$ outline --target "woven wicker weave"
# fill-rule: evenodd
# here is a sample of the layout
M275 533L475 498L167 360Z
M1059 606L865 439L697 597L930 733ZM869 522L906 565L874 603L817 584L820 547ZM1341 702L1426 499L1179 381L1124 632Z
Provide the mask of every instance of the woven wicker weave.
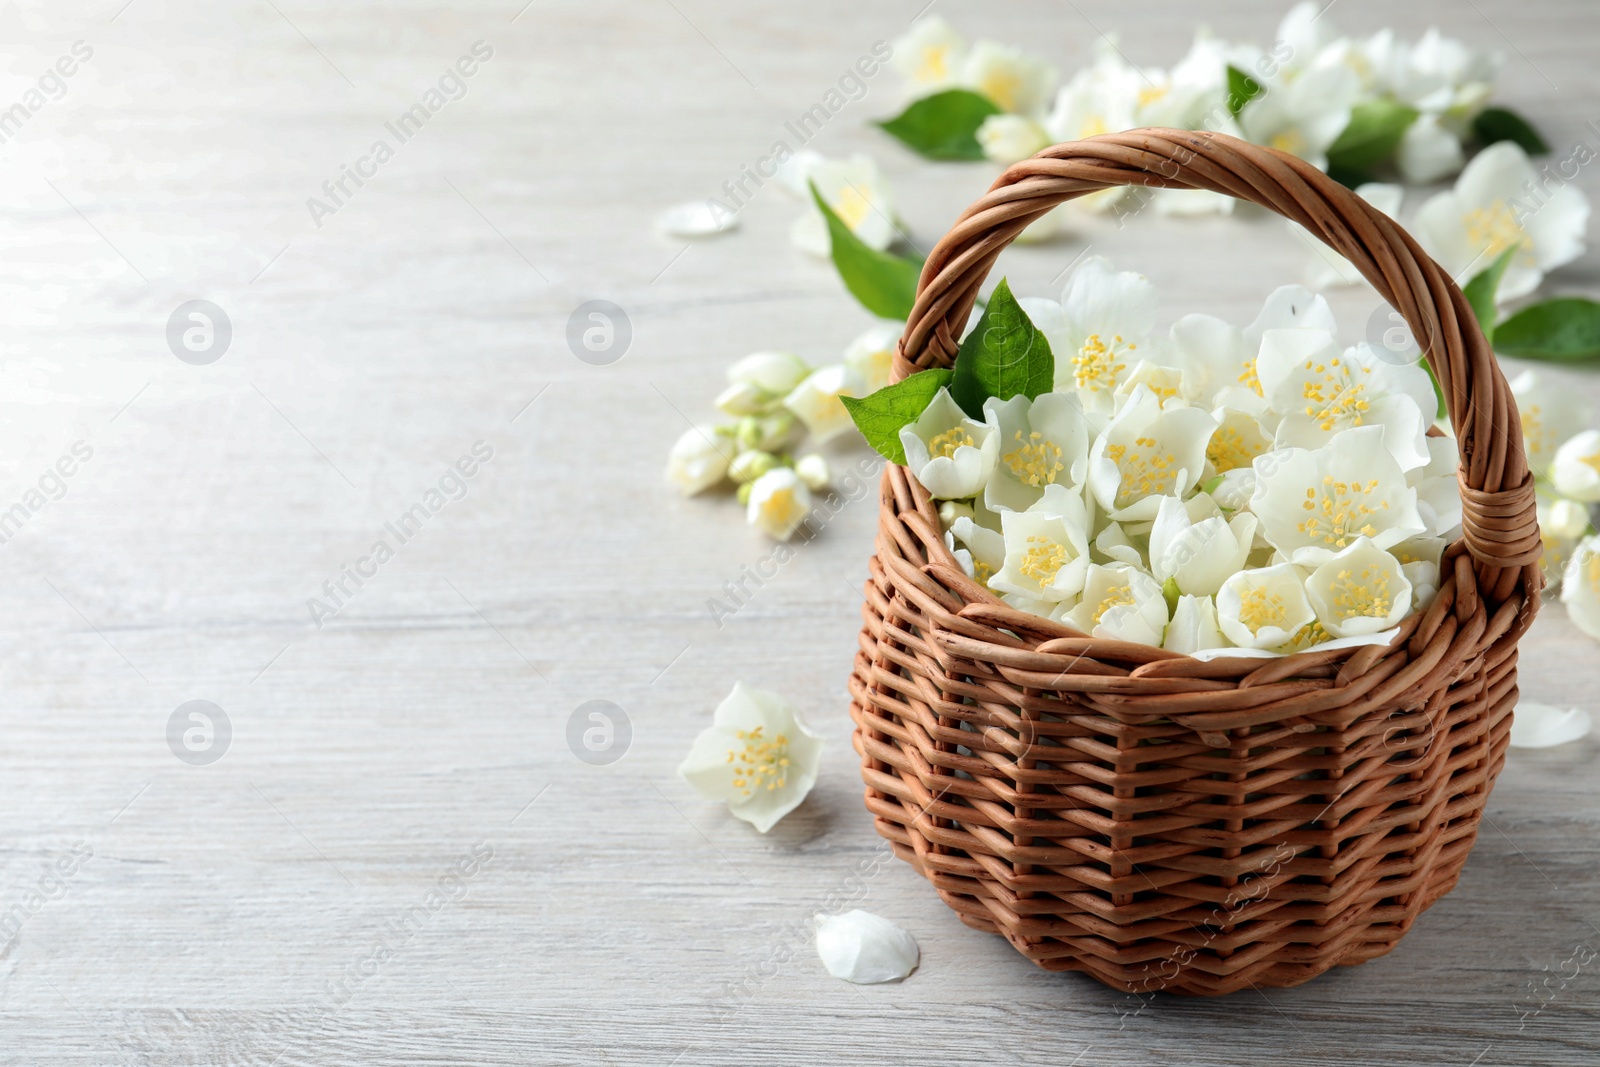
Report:
M970 926L1000 934L1043 969L1078 970L1120 990L1205 995L1303 982L1338 964L1356 964L1388 952L1422 912L1455 885L1505 753L1516 695L1516 643L1538 608L1540 538L1514 401L1460 290L1397 224L1303 161L1222 135L1148 128L1055 146L1009 168L929 255L896 361L895 376L951 364L979 287L999 253L1024 227L1060 202L1109 186L1210 189L1259 204L1304 226L1352 262L1425 342L1460 440L1464 535L1445 552L1440 591L1427 612L1409 619L1392 645L1207 662L1141 645L1087 638L1069 627L1009 608L965 576L944 545L935 506L903 467L890 465L881 482L881 517L851 687L856 747L876 828Z

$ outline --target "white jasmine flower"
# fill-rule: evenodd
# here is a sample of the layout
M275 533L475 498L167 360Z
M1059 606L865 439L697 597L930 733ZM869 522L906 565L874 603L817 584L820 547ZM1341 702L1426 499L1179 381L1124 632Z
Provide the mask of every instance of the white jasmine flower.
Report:
M1427 464L1407 473L1407 481L1417 492L1418 509L1429 535L1449 536L1461 525L1462 508L1458 475L1459 463L1459 446L1455 437L1443 436L1425 438L1429 459Z
M1560 598L1567 608L1569 616L1577 627L1589 636L1600 639L1600 535L1590 535L1578 544L1567 564L1562 583Z
M1321 53L1341 39L1342 35L1331 19L1323 18L1326 7L1309 0L1302 0L1285 13L1278 26L1275 40L1287 47L1290 56L1283 62L1287 70L1297 71L1311 65Z
M738 684L716 709L713 726L700 733L677 772L707 800L727 802L731 814L749 823L763 834L804 800L816 781L823 741L798 719L790 705L775 693Z
M965 42L941 16L930 15L914 21L908 33L893 41L891 64L921 96L952 86L967 54Z
M1310 248L1306 272L1309 285L1316 290L1363 284L1365 280L1350 262L1297 223L1285 222L1290 230ZM1391 218L1398 218L1405 190L1399 185L1373 182L1360 185L1354 190L1357 195Z
M963 516L955 518L947 535L953 551L970 577L986 587L1004 565L1006 549L1003 533L978 524L974 519Z
M1265 82L1265 91L1246 103L1238 118L1241 129L1249 140L1299 157L1322 169L1327 165L1327 152L1349 123L1353 106L1360 95L1360 82L1352 71L1342 65L1304 70L1292 78Z
M783 405L803 422L811 435L821 444L851 429L854 424L839 397L843 395L854 397L864 395L864 382L856 372L843 363L821 367L809 375L782 400Z
M861 377L863 395L868 395L888 385L892 369L892 362L904 327L904 323L885 321L866 329L852 341L844 353L844 363Z
M712 401L718 409L726 414L737 417L755 414L764 410L770 402L770 396L751 382L732 382Z
M1139 388L1091 446L1087 482L1096 499L1113 520L1153 520L1163 495L1184 495L1197 484L1206 464L1206 447L1217 427L1214 417L1201 409L1176 407L1163 410L1158 399L1146 389Z
M984 489L984 504L992 511L1024 511L1034 504L1049 485L1080 486L1086 475L1090 428L1076 396L1051 392L1032 400L1020 394L1004 401L992 397L985 401L985 420L993 427L999 455Z
M1103 42L1096 47L1096 58L1090 67L1081 70L1060 90L1043 124L1051 140L1058 142L1072 141L1133 128L1137 125L1135 117L1140 81L1138 73L1124 62L1114 49ZM1093 211L1105 210L1127 195L1127 187L1117 186L1074 199L1074 206Z
M1160 581L1173 580L1182 594L1214 595L1226 579L1244 568L1254 544L1257 520L1251 513L1237 513L1231 520L1219 514L1197 519L1191 517L1191 507L1177 497L1162 497L1150 534L1149 555L1153 575ZM1201 494L1193 499L1206 501L1214 511L1216 503L1207 495Z
M1207 470L1217 475L1251 467L1256 457L1273 450L1273 439L1259 419L1249 413L1219 406L1212 414L1219 424L1206 447Z
M1490 100L1494 80L1503 61L1501 54L1470 48L1459 40L1445 37L1435 28L1430 28L1406 53L1406 69L1402 78L1390 89L1399 99L1425 112L1440 113L1459 136Z
M995 590L1040 600L1060 602L1079 595L1089 563L1088 514L1080 493L1057 483L1046 486L1039 500L1026 511L1008 511L1001 514L1005 552L1003 565L988 583Z
M910 934L895 924L877 915L859 909L835 916L817 915L814 920L817 926L816 943L818 954L830 976L857 984L873 984L904 979L915 969L920 959L919 947Z
M1586 504L1600 502L1600 430L1581 431L1561 445L1555 453L1550 471L1552 481L1557 492L1566 497Z
M1256 350L1246 342L1243 330L1219 318L1203 314L1188 314L1171 326L1168 359L1181 369L1187 400L1198 406L1226 405L1255 414L1264 412L1256 369Z
M1530 468L1538 475L1546 476L1561 444L1586 428L1590 421L1588 405L1584 402L1581 391L1542 376L1538 372L1527 370L1517 375L1509 384L1516 400L1523 432L1525 454Z
M976 131L976 138L983 149L986 158L1003 165L1008 165L1030 157L1051 143L1050 135L1038 122L1022 115L1003 113L987 117Z
M1441 556L1449 543L1443 537L1416 537L1397 545L1391 552L1401 565L1401 570L1412 588L1412 607L1415 612L1425 611L1431 603L1438 590L1441 578Z
M1034 115L1042 110L1056 81L1057 72L1052 66L1019 50L993 41L981 40L975 44L963 63L960 78L961 84L986 97L1004 112L1022 115Z
M825 457L817 453L811 453L798 459L794 465L795 472L802 482L813 492L820 491L831 482L831 471Z
M1229 643L1218 626L1215 605L1210 596L1181 595L1172 611L1172 616L1166 631L1162 647L1172 651L1190 655L1205 650L1227 647Z
M1334 637L1359 637L1378 633L1398 625L1411 610L1412 587L1397 559L1365 538L1357 538L1351 545L1315 569L1306 581L1307 596L1323 629Z
M727 376L730 385L747 385L768 397L786 395L809 375L812 369L805 361L795 354L783 352L757 352L742 358L728 367ZM746 414L750 412L737 412L734 414Z
M1568 743L1588 735L1592 725L1591 715L1586 711L1573 708L1564 708L1528 701L1520 701L1515 709L1509 742L1512 747L1525 748L1543 748Z
M788 541L808 517L812 508L812 496L809 489L792 467L774 467L751 483L746 507L748 522L778 541Z
M1279 447L1318 448L1346 429L1363 426L1381 426L1385 445L1404 471L1427 464L1426 430L1431 426L1436 400L1428 374L1418 364L1395 364L1380 358L1368 344L1340 350L1331 333L1318 330L1270 330L1263 334L1256 366L1261 386L1270 406L1283 415L1274 439Z
M1090 566L1086 577L1080 602L1061 617L1093 637L1160 646L1168 620L1168 609L1160 584L1140 568L1122 563Z
M1304 573L1292 564L1285 563L1268 567L1238 572L1225 582L1216 596L1217 621L1222 633L1240 648L1274 649L1289 643L1317 618L1306 596Z
M811 173L819 165L828 161L826 157L811 149L802 148L778 162L775 176L780 187L797 199L810 200L810 193L808 183Z
M814 165L807 176L822 198L845 226L867 246L881 251L888 248L896 236L894 202L887 182L876 163L867 156L858 154L846 160L828 160ZM825 220L814 202L809 202L807 210L791 227L791 240L798 248L825 259L830 255L831 245Z
M1151 354L1146 340L1155 322L1156 302L1154 287L1145 276L1132 272L1116 272L1104 257L1091 257L1082 263L1067 282L1059 309L1050 308L1050 301L1030 300L1023 307L1049 341L1055 361L1055 390L1066 391L1076 390L1087 412L1105 414L1114 411L1116 393L1138 362Z
M1567 561L1578 542L1590 532L1591 523L1588 509L1583 503L1563 498L1549 499L1541 495L1537 504L1537 515L1543 548L1541 567L1548 585L1553 587L1561 583Z
M725 429L708 425L693 427L679 437L670 450L666 472L668 480L686 496L694 495L723 481L737 450Z
M1496 298L1503 303L1532 293L1547 272L1577 258L1584 250L1589 204L1586 196L1574 185L1563 183L1552 190L1515 142L1502 141L1483 149L1462 171L1453 189L1438 193L1423 204L1412 227L1422 246L1462 283L1491 264L1506 248L1519 248L1501 280Z
M1389 548L1427 529L1417 508L1416 493L1385 446L1382 427L1368 426L1344 431L1315 452L1293 447L1266 454L1254 462L1258 482L1251 499L1251 511L1259 517L1265 538L1291 561L1317 566L1364 535L1381 548Z
M1456 133L1446 127L1439 116L1431 114L1421 114L1407 129L1402 137L1396 153L1396 164L1405 182L1415 185L1427 185L1459 172L1464 162L1464 153L1461 142Z
M967 417L945 389L941 387L916 421L900 429L899 437L906 456L906 467L934 499L963 499L973 497L983 490L997 461L1000 445L998 429L992 421L978 422Z

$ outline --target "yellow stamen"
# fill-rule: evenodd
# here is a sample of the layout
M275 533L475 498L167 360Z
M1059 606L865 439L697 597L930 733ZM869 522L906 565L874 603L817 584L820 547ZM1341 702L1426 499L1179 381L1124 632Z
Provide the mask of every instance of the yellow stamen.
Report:
M1265 586L1254 586L1242 592L1239 619L1253 634L1269 627L1284 628L1287 621L1287 612L1282 596L1270 593Z
M1387 500L1375 508L1366 502L1379 485L1377 478L1366 482L1341 482L1327 475L1323 480L1320 492L1315 488L1308 488L1301 508L1312 513L1296 526L1298 530L1313 540L1333 547L1344 548L1357 536L1373 536L1377 529L1367 520L1389 508Z
M1366 382L1362 379L1372 373L1370 368L1350 366L1339 359L1333 359L1327 365L1309 359L1303 367L1314 377L1302 385L1302 398L1308 402L1303 412L1325 433L1349 426L1361 426L1371 405L1365 398Z
M1116 464L1121 474L1121 482L1116 499L1117 507L1125 507L1142 497L1165 494L1173 490L1178 472L1175 454L1170 451L1158 451L1159 441L1146 435L1135 439L1132 448L1119 444L1107 445L1107 454Z
M959 447L976 447L974 439L964 428L958 426L935 436L928 441L928 448L931 457L951 458Z
M734 787L740 789L744 796L751 796L755 790L775 791L785 786L790 759L788 750L789 740L783 733L769 740L764 735L764 727L758 726L749 731L736 731L736 735L744 744L742 750L730 750L728 763L735 764Z
M1122 336L1116 334L1109 345L1103 341L1099 334L1091 334L1085 339L1076 356L1072 357L1075 384L1080 389L1111 391L1119 384L1122 374L1126 369L1126 363L1121 361L1122 356L1137 349L1137 344L1125 343Z
M1485 260L1491 260L1509 248L1520 247L1517 260L1530 266L1536 264L1533 242L1518 220L1515 212L1503 197L1492 202L1488 208L1472 208L1461 217L1469 242L1478 249Z
M1041 536L1029 536L1028 543L1033 546L1025 551L1019 567L1021 573L1037 582L1041 586L1051 584L1061 569L1069 561L1067 547Z
M1063 461L1063 451L1060 446L1046 439L1040 431L1032 431L1026 440L1019 429L1014 435L1018 447L1000 458L1019 480L1033 488L1040 488L1056 482L1058 476L1067 469Z
M1341 620L1362 617L1387 618L1393 607L1389 575L1385 569L1368 565L1357 574L1348 569L1341 569L1331 584L1333 606Z
M1136 603L1130 585L1125 584L1118 586L1110 587L1106 592L1106 596L1101 600L1092 616L1091 625L1098 625L1107 611L1114 607L1121 606L1130 606Z

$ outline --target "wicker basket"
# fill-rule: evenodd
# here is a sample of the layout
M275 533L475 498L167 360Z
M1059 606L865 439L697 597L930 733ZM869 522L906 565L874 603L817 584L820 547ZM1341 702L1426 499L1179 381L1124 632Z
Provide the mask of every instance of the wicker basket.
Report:
M998 933L1045 970L1079 970L1118 990L1213 995L1253 986L1286 986L1387 953L1423 911L1455 885L1505 753L1516 695L1516 644L1538 607L1540 541L1518 417L1507 386L1460 290L1397 224L1301 160L1221 135L1149 128L1055 146L1013 166L961 217L928 258L895 364L895 377L952 363L971 306L995 258L1024 227L1060 202L1109 186L1212 189L1261 205L1300 224L1350 260L1425 342L1460 440L1464 535L1444 553L1438 597L1389 644L1276 658L1200 660L1142 645L1087 638L1072 628L1010 608L965 576L944 545L934 504L903 467L889 466L881 482L881 517L851 685L854 739L876 828L972 928Z

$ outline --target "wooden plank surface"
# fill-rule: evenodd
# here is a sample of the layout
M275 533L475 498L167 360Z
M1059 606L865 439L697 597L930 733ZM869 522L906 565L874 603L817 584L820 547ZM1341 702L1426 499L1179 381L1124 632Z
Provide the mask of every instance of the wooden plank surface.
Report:
M871 498L851 502L720 627L705 603L771 551L724 499L681 501L660 481L664 452L689 419L705 418L727 361L772 346L828 361L867 323L829 272L786 244L797 205L772 188L752 199L736 236L688 246L652 232L661 208L719 193L878 40L895 38L922 5L825 2L766 9L709 0L234 4L115 0L6 9L6 107L80 40L93 52L0 151L0 342L5 346L0 511L39 486L48 498L0 548L0 913L19 928L0 955L0 1062L11 1064L610 1063L1469 1064L1592 1064L1600 1054L1600 796L1593 739L1548 752L1513 751L1464 879L1387 958L1287 991L1143 1004L1076 977L1037 972L1000 940L964 928L905 865L885 861L860 801L844 691L874 518ZM1151 275L1176 315L1202 309L1246 320L1271 287L1299 276L1305 252L1272 220L1243 213L1230 220L1078 220L1058 243L1010 252L1003 266L1018 292L1044 293L1086 246ZM1328 14L1350 31L1445 29L1508 54L1500 98L1540 121L1558 147L1600 146L1595 8L1586 1L1385 4L1342 0ZM817 722L830 747L812 799L765 838L695 797L672 771L715 703L737 678L783 691ZM1138 63L1174 61L1198 17L1194 4L939 4L953 23L1082 64L1103 29ZM885 74L813 140L829 156L868 150L887 168L915 243L926 249L994 169L917 162L864 124L901 102ZM924 963L905 984L861 990L827 978L806 939L809 915L852 902L889 916L916 934ZM1596 710L1597 654L1554 609L1524 641L1524 694ZM234 332L223 358L203 367L176 360L164 335L175 307L199 298L222 306ZM568 317L591 298L625 308L633 339L619 362L589 366L567 348ZM590 767L568 750L568 717L590 699L625 708L632 742L618 763ZM219 762L192 767L168 748L168 718L191 699L224 708L232 736ZM481 41L493 53L404 144L386 130ZM394 551L332 616L315 625L308 603L384 539ZM395 152L318 220L305 203L385 138ZM1270 39L1278 5L1227 4L1209 22L1226 36ZM403 543L387 528L443 481L444 503ZM1600 257L1593 252L1558 277L1560 291L1600 293ZM1376 309L1372 295L1345 291L1336 309L1354 334ZM476 443L493 454L466 479L446 477ZM1570 373L1573 388L1600 399L1593 376Z

